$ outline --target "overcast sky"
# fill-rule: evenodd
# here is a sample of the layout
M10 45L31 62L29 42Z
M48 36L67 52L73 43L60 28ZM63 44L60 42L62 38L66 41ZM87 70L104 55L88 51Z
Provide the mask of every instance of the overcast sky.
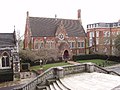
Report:
M86 25L88 24L100 22L117 22L120 18L120 0L0 0L0 33L2 33L13 32L14 28L14 24L15 25L16 31L20 31L21 35L24 34L26 18L26 12L29 11L29 15L35 17L47 17L54 18L55 16L55 14L57 14L57 18L75 19L77 19L77 10L80 9L81 9L81 13L82 23L85 30L86 30Z

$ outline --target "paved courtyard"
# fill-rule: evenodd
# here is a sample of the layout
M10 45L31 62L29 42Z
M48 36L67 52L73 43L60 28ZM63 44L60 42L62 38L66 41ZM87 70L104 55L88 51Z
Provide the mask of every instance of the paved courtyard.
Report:
M106 67L104 68L110 71L114 71L120 74L120 64L117 64L117 65Z
M112 75L101 73L94 72L92 73L84 73L69 75L64 78L60 79L63 84L67 87L72 90L119 90L118 88L120 85L120 77L118 76Z

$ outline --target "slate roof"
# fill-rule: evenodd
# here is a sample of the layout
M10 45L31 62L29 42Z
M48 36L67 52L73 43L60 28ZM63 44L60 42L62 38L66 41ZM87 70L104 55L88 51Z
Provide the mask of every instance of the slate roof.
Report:
M67 33L69 34L67 35L72 37L73 36L78 37L83 36L83 37L85 36L85 32L83 26L81 25L79 20L66 19L52 18L35 17L29 17L29 22L32 36L55 36L56 31L61 22L62 21Z
M9 46L14 46L15 44L14 33L0 33L0 47Z

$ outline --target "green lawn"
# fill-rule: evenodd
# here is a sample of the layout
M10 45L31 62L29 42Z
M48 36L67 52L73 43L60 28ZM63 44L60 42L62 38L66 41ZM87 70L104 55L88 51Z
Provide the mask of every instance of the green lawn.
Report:
M114 65L119 63L112 61L107 61L107 62L104 60L99 59L95 59L93 60L79 60L78 62L80 63L91 62L96 64L100 66L104 66L103 67ZM54 63L50 64L42 65L43 70L47 70L49 68L59 66L70 65L70 64L63 62L59 62L61 63ZM34 66L30 67L30 70L35 70L36 71L40 69L41 68L40 65L36 65L38 66Z
M69 65L70 64L63 62L59 62L61 63L55 63L43 65L42 66L43 69L46 70L49 68L59 66ZM34 66L30 67L31 70L35 70L36 71L40 69L41 68L39 64L38 66Z
M91 60L80 60L77 62L83 63L87 62L91 62L96 64L100 66L109 66L117 64L118 62L111 61L107 61L99 59L95 59Z

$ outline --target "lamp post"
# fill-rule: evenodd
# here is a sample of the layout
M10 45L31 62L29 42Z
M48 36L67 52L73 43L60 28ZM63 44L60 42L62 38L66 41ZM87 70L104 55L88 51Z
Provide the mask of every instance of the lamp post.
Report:
M77 54L77 44L78 42L77 41L78 37L74 37L76 38L76 56Z
M109 35L110 39L110 55L112 55L112 32L111 27L112 29L112 24L110 22L110 37Z
M42 60L40 59L39 63L40 61L40 67L42 67Z

